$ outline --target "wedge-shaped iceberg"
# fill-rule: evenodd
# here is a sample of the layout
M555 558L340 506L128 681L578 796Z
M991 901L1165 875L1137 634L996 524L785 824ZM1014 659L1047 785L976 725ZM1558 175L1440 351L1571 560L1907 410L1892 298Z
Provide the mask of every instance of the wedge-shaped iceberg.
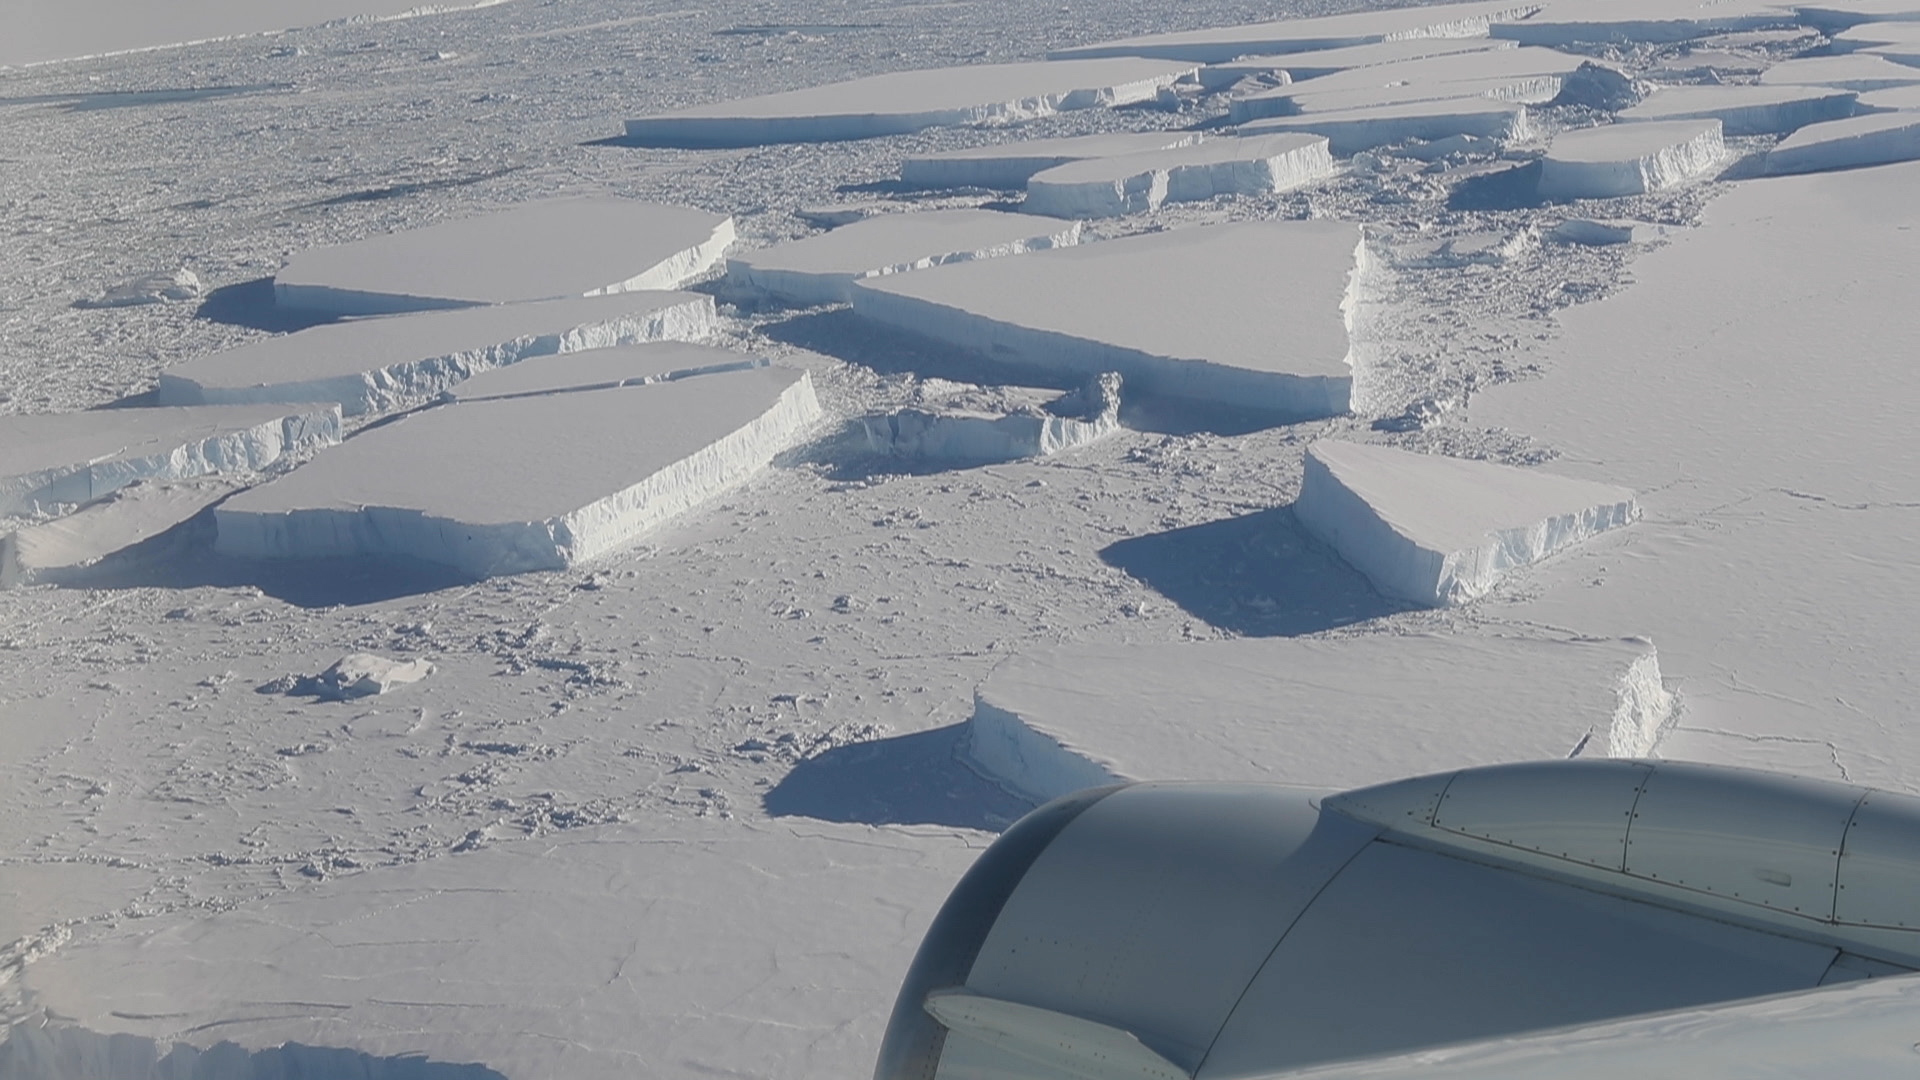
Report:
M1167 132L1119 133L1012 142L909 157L902 161L899 174L903 184L929 189L971 187L1018 191L1032 176L1044 170L1077 161L1192 145L1201 138L1196 132L1171 131Z
M693 345L626 346L619 380L608 378L607 357L594 357L584 374L573 356L550 357L474 379L460 390L461 399L373 428L282 478L237 496L216 509L217 551L266 558L411 557L479 576L564 568L616 549L656 525L749 476L794 442L820 414L809 377L804 370L767 367L668 377L703 365L688 356ZM548 369L544 383L529 378L534 364ZM734 363L717 349L708 368Z
M1153 57L1217 63L1251 55L1289 53L1365 45L1411 38L1470 38L1487 36L1489 25L1497 20L1519 18L1538 10L1538 4L1495 2L1405 8L1151 35L1055 50L1047 55L1056 60L1102 57Z
M1622 121L1666 121L1713 119L1721 122L1724 136L1743 136L1787 133L1809 124L1850 117L1857 95L1854 91L1826 87L1794 86L1724 85L1720 86L1685 86L1664 88L1616 115Z
M1516 43L1483 38L1410 38L1357 46L1261 56L1247 56L1202 67L1199 76L1202 86L1211 90L1223 89L1249 77L1284 77L1293 82L1317 79L1343 72L1447 55L1482 52L1514 48Z
M1193 146L1077 162L1041 172L1028 181L1024 211L1070 218L1103 218L1154 210L1166 203L1201 201L1220 195L1245 195L1287 191L1323 179L1335 170L1326 137L1299 132L1246 138L1214 138Z
M728 285L782 302L805 305L847 302L853 281L957 262L1011 255L1073 245L1079 241L1081 227L1077 222L986 210L967 209L879 215L800 240L734 256L727 260Z
M1534 16L1525 19L1496 21L1489 29L1491 36L1529 44L1553 46L1580 44L1667 44L1705 36L1794 26L1795 20L1790 8L1763 0L1550 0Z
M1223 403L1298 418L1347 412L1352 389L1350 325L1367 254L1358 225L1327 221L1292 221L1183 228L1002 260L962 264L856 283L852 307L860 316L1018 364L1087 376L1110 370L1122 374L1129 391Z
M1433 607L1467 603L1487 593L1510 571L1548 557L1601 532L1631 523L1640 513L1634 494L1623 488L1507 466L1335 440L1321 440L1308 449L1301 491L1293 510L1303 525L1373 583L1384 595Z
M1869 53L1853 53L1843 55L1794 59L1769 67L1760 77L1761 86L1823 86L1865 92L1920 84L1920 69Z
M1528 138L1532 132L1526 105L1476 96L1266 119L1243 125L1239 130L1242 137L1283 132L1307 132L1327 136L1332 154L1343 157L1376 147L1414 140L1436 141L1463 135L1503 142Z
M1564 79L1580 68L1587 58L1543 48L1514 48L1424 58L1386 66L1349 71L1280 87L1232 100L1228 118L1236 124L1271 117L1477 96L1537 104L1552 100L1559 93Z
M732 218L699 210L614 198L567 198L534 202L498 212L301 252L291 257L274 279L276 303L285 307L343 315L366 315L597 295L640 289L676 289L714 267L735 236Z
M1154 100L1162 90L1197 71L1197 64L1137 59L1113 59L1072 63L1020 63L903 71L799 90L693 107L626 121L627 139L645 146L730 147L856 139L916 132L927 128L1024 121L1071 110L1122 105Z
M259 402L333 402L349 416L383 412L423 400L475 374L536 356L663 340L692 340L712 334L717 318L711 296L649 290L598 297L467 308L328 324L189 360L161 373L157 399L165 405Z
M1726 156L1719 119L1702 119L1605 125L1563 133L1554 139L1542 163L1538 190L1543 197L1565 199L1627 196L1662 190L1711 174L1725 164Z
M974 711L962 745L968 763L1003 784L1041 802L1073 790L1128 780L1260 781L1332 786L1370 783L1446 763L1472 765L1531 759L1646 755L1672 711L1653 645L1645 640L1557 640L1396 634L1337 639L1247 639L1167 646L1068 646L1025 652L1000 664L976 691Z
M32 513L59 504L83 504L99 498L139 479L174 480L220 473L261 470L288 455L338 443L341 430L339 408L330 406L294 409L283 406L247 405L174 408L105 409L71 414L38 414L0 418L0 516Z
M1806 126L1780 142L1767 155L1765 167L1770 174L1807 173L1920 159L1920 111L1876 114Z
M62 517L30 525L0 536L0 590L35 583L83 583L84 574L103 560L149 541L196 516L237 489L244 481L232 478L204 477L175 481L141 481L129 484ZM156 561L165 553L156 553L151 557Z

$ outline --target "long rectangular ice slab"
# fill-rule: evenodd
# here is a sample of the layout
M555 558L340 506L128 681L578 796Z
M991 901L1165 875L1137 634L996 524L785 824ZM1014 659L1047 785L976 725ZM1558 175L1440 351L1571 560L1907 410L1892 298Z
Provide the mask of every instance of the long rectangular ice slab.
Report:
M1438 56L1512 49L1516 43L1483 39L1412 38L1357 46L1262 56L1247 56L1202 67L1199 76L1202 86L1211 90L1223 89L1247 77L1283 75L1294 83L1312 80L1351 70L1376 67Z
M700 294L648 290L597 297L490 306L340 322L256 342L180 363L160 374L157 397L163 406L255 402L332 402L350 416L381 412L426 399L477 373L537 356L663 340L693 340L713 333L717 317L712 297Z
M986 210L949 210L877 215L821 234L728 258L728 285L786 302L804 305L847 302L853 281L970 260L1004 256L1073 245L1079 241L1081 227L1077 222Z
M1072 218L1102 218L1154 210L1167 203L1202 201L1220 195L1253 194L1287 191L1325 178L1335 170L1326 137L1308 134L1283 134L1249 138L1216 138L1188 147L1076 162L1039 173L1029 181L1023 211Z
M1081 375L1119 371L1130 391L1197 399L1298 417L1345 413L1352 390L1350 319L1366 257L1359 226L1327 221L1252 223L1179 229L1001 260L951 266L855 284L853 309L861 316L1012 362Z
M1353 70L1293 84L1238 98L1230 103L1229 119L1235 123L1300 113L1327 112L1475 96L1531 103L1550 101L1559 93L1564 78L1577 70L1588 58L1541 48L1514 48L1504 50L1435 56L1381 67Z
M677 289L716 265L735 236L732 218L685 207L657 205L621 198L565 198L534 202L488 214L296 253L274 278L277 305L341 315L363 315L599 295L638 289Z
M1915 160L1920 160L1920 112L1898 112L1862 116L1804 127L1775 146L1767 155L1765 167L1769 174L1805 173Z
M1772 66L1762 73L1759 83L1766 86L1824 86L1866 92L1920 84L1920 68L1914 68L1868 52L1842 55L1794 59Z
M1155 57L1217 63L1251 55L1279 54L1364 45L1410 38L1484 38L1492 21L1519 18L1538 10L1538 5L1495 2L1413 7L1144 36L1050 51L1049 57L1055 60L1126 56Z
M645 146L738 147L791 142L837 141L909 133L935 127L1023 121L1071 110L1131 104L1155 99L1162 90L1197 70L1197 64L1133 59L1113 59L1072 63L1019 63L902 71L794 91L699 106L626 121L626 137Z
M1307 132L1327 136L1332 154L1343 157L1376 147L1417 139L1431 141L1465 135L1502 142L1527 138L1532 130L1525 104L1493 100L1481 96L1259 120L1242 126L1239 134L1248 136L1287 132Z
M1031 176L1045 170L1076 161L1191 145L1201 138L1195 132L1160 132L1103 134L1052 139L1019 141L908 157L901 162L900 177L903 183L920 188L976 187L1003 190L1020 190Z
M1550 0L1532 18L1497 21L1489 29L1491 36L1530 44L1555 46L1577 44L1667 44L1704 36L1794 26L1795 20L1789 7L1761 0Z
M1726 155L1719 119L1705 119L1616 124L1578 130L1556 136L1542 162L1538 191L1546 198L1601 198L1633 195L1662 190L1711 174L1725 163Z
M1808 124L1850 117L1858 94L1853 91L1821 87L1789 86L1717 85L1661 88L1640 103L1615 114L1620 121L1674 121L1696 119L1715 119L1721 122L1724 136L1741 136L1787 133Z
M1633 522L1641 512L1631 490L1496 464L1324 439L1310 446L1295 515L1308 530L1368 577L1383 594L1429 606L1459 605L1483 596L1511 571L1548 557L1601 532Z
M1642 640L1553 640L1400 634L1338 639L1254 639L1152 646L1068 646L1025 652L1001 664L978 689L963 749L969 763L998 782L1037 800L1118 781L1172 779L1275 782L1346 787L1457 766L1574 756L1641 756L1648 753L1672 710L1652 644Z
M592 390L610 373L598 366L588 378L573 374L570 355L531 362L554 367L556 379L529 388L526 370L504 369L498 396L491 396L481 377L461 390L467 397L368 431L285 477L237 496L217 509L217 551L250 557L404 556L444 565L478 576L564 568L603 554L757 471L800 436L819 415L809 375L793 368L723 371L728 354L713 350L717 372L655 382L660 376L689 366L684 345L629 347L626 386Z
M182 479L218 473L267 468L287 455L338 443L341 434L339 409L331 406L300 409L267 405L97 410L72 414L42 414L0 418L0 515L26 514L57 504L83 504L140 479Z

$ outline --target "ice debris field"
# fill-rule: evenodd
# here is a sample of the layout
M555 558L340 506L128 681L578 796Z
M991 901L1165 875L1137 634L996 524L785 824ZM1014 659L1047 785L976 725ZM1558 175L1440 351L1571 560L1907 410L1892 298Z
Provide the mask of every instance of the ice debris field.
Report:
M942 899L994 834L1054 795L1127 780L1272 781L1331 789L1530 758L1659 757L1747 765L1920 793L1920 737L1908 722L1920 636L1911 342L1920 339L1920 0L1539 0L1393 8L1146 3L680 7L595 0L416 6L365 1L26 4L0 35L0 978L0 1080L309 1075L464 1079L867 1076L903 972ZM1335 1065L1333 1075L1526 1075L1537 1060L1596 1076L1728 1029L1745 1060L1786 1066L1796 1024L1910 1029L1912 985L1883 979L1769 1014L1765 1001L1664 1018L1623 1018L1564 1042Z

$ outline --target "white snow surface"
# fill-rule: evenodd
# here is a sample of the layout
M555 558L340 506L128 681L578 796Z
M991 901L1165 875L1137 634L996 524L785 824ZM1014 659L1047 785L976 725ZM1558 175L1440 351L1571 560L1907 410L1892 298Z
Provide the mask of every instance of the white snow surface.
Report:
M160 373L157 399L164 405L230 404L268 402L328 402L338 404L347 416L384 412L424 400L473 375L532 357L653 341L698 339L715 331L717 315L710 295L646 290L605 296L486 306L344 321L264 339L182 362Z
M1639 756L1647 754L1675 705L1661 684L1657 651L1645 640L1553 640L1414 635L1370 635L1340 639L1249 639L1163 647L1068 646L1030 651L1003 662L978 689L963 751L972 766L1037 800L1120 780L1186 779L1347 787L1382 782L1426 769L1575 756Z
M1015 363L1082 376L1115 370L1124 377L1129 392L1219 402L1292 416L1328 416L1348 411L1352 394L1353 352L1350 334L1359 281L1368 269L1364 240L1357 226L1334 222L1259 222L1171 230L991 262L958 265L857 283L852 304L857 315Z
M1723 136L1785 134L1812 123L1842 119L1852 115L1858 92L1826 87L1741 85L1663 87L1639 103L1615 114L1620 121L1674 121L1696 119L1713 119L1721 121Z
M1067 63L1031 63L978 65L899 72L764 96L714 103L626 121L627 138L645 145L689 147L739 147L794 142L833 141L910 133L934 127L1017 123L1077 109L1117 106L1155 100L1162 90L1196 71L1198 64L1125 58Z
M1325 136L1291 133L1245 138L1213 138L1192 146L1074 162L1043 171L1029 179L1023 211L1069 218L1104 218L1156 210L1168 203L1201 201L1224 195L1245 195L1281 192L1299 188L1329 176L1335 169Z
M1438 55L1393 64L1345 71L1233 99L1228 118L1235 123L1300 113L1325 113L1398 104L1479 96L1530 103L1548 102L1559 93L1562 81L1589 58L1549 49L1529 47Z
M1246 77L1282 74L1294 82L1323 78L1339 72L1390 65L1437 56L1477 53L1515 48L1515 43L1484 38L1407 38L1371 44L1282 54L1247 56L1206 66L1198 73L1202 85L1209 89L1224 89Z
M1049 57L1056 60L1124 56L1156 57L1216 63L1251 55L1279 54L1365 45L1411 38L1471 38L1487 36L1489 25L1497 20L1521 17L1538 10L1539 5L1497 2L1412 7L1142 36L1050 51Z
M1079 243L1081 227L1072 221L980 209L960 209L878 215L803 239L730 257L725 264L729 286L799 306L849 302L853 281L958 262L1021 254Z
M282 307L340 315L370 315L444 308L601 295L639 289L674 290L702 275L718 262L735 237L732 218L694 209L619 198L575 197L535 201L492 213L295 253L274 277L275 300Z
M1308 449L1301 491L1293 512L1306 528L1367 577L1383 594L1431 607L1467 603L1488 594L1512 570L1544 559L1605 531L1632 523L1640 514L1633 493L1624 488L1502 465L1337 440L1320 440Z
M1920 160L1920 110L1866 115L1804 127L1774 146L1766 155L1765 170L1774 175L1816 172Z
M769 365L765 357L703 345L677 342L660 342L637 345L600 348L536 358L526 363L486 371L443 392L441 401L482 401L540 395L639 386L702 375L749 370Z
M906 157L898 170L902 183L925 188L977 187L1002 190L1020 190L1035 173L1077 161L1192 145L1202 137L1196 132L1171 131L1163 132L1116 133L1049 139L1024 140Z
M1707 176L1725 165L1727 157L1719 119L1693 119L1605 125L1563 133L1555 137L1542 162L1539 191L1543 197L1561 199L1618 197L1658 191Z
M1454 99L1424 101L1259 120L1240 126L1240 135L1250 136L1284 132L1308 132L1327 136L1332 154L1343 157L1385 145L1416 139L1432 141L1463 135L1505 142L1529 138L1533 132L1525 104L1471 96Z
M1834 56L1797 58L1771 66L1760 76L1760 84L1766 86L1809 85L1831 87L1865 92L1920 84L1920 70L1871 53L1853 53Z

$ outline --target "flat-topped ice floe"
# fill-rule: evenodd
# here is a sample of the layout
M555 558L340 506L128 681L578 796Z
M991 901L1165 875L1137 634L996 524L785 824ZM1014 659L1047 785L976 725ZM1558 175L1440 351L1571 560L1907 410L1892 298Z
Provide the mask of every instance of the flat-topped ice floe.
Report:
M373 428L288 475L235 497L216 509L218 552L263 558L407 557L444 565L478 577L567 567L620 547L644 532L757 471L796 440L820 414L810 380L804 370L766 367L727 371L743 357L681 344L626 346L614 357L591 353L543 358L476 378L460 388L458 400Z
M328 324L189 360L161 373L157 397L162 405L258 402L334 402L349 416L380 412L418 402L478 373L535 356L662 340L692 340L713 333L717 317L711 296L647 290L598 297L467 308Z
M1351 319L1367 257L1359 226L1329 221L1291 221L1183 228L1002 260L952 266L856 283L852 307L860 316L1018 364L1087 376L1115 370L1134 392L1224 403L1299 419L1347 412L1353 387Z
M1020 254L1078 243L1081 227L1078 222L1028 215L976 209L878 215L800 240L734 256L727 260L728 285L784 302L805 305L847 302L853 281L969 260Z
M1764 167L1769 174L1807 173L1915 160L1920 160L1920 111L1873 114L1804 127L1779 143L1768 153Z
M1653 645L1643 640L1557 640L1387 634L1343 639L1249 639L1166 646L1067 646L1026 652L1003 662L979 688L962 750L970 765L1035 800L1125 780L1180 779L1341 786L1367 784L1437 766L1489 764L1515 760L1646 755L1672 710Z
M1049 58L1059 60L1104 57L1151 57L1218 63L1249 55L1280 54L1365 45L1410 38L1463 38L1486 37L1490 23L1498 19L1518 18L1539 9L1537 4L1496 2L1414 7L1143 36L1050 51Z
M1763 0L1549 0L1537 13L1526 19L1496 21L1489 29L1490 36L1531 44L1553 46L1579 44L1665 44L1711 35L1790 27L1795 21L1790 8Z
M925 189L975 187L1001 190L1019 190L1036 173L1071 162L1192 145L1202 137L1196 132L1172 131L1168 132L1120 133L1012 142L909 157L902 161L899 174L903 183Z
M735 237L732 218L684 207L656 205L622 198L563 198L530 203L501 211L295 254L274 278L276 303L285 307L343 315L366 315L597 295L640 289L676 289L713 267Z
M0 536L0 590L37 583L80 583L86 572L101 561L150 540L197 515L236 490L246 481L227 477L200 477L187 480L134 482L65 516L21 528Z
M1439 56L1513 49L1517 43L1481 38L1409 38L1364 45L1283 54L1246 56L1206 66L1198 73L1202 86L1211 90L1223 89L1249 77L1284 77L1294 83L1317 79L1352 70L1390 65Z
M1154 210L1166 203L1201 201L1220 195L1253 194L1287 191L1323 179L1335 170L1326 137L1302 133L1284 133L1248 138L1213 138L1193 146L1077 162L1038 173L1028 183L1024 211L1070 218L1102 218Z
M1702 119L1603 125L1564 133L1554 138L1542 163L1538 191L1545 198L1598 198L1634 195L1665 189L1712 174L1725 163L1726 155L1719 119Z
M84 504L140 479L175 480L220 473L262 470L290 454L332 445L340 440L340 410L332 406L293 409L285 406L249 405L176 408L105 409L71 414L38 414L0 418L0 515L28 514L58 504Z
M1760 84L1766 86L1824 86L1864 92L1920 84L1920 69L1868 53L1853 53L1843 55L1794 59L1770 67L1760 76Z
M1485 595L1510 571L1548 557L1601 532L1631 523L1640 516L1634 493L1624 488L1507 466L1335 440L1322 440L1309 447L1301 491L1293 510L1301 523L1388 596L1432 607L1466 603Z
M1638 104L1616 113L1617 120L1634 122L1715 119L1721 122L1724 136L1742 136L1786 133L1808 124L1850 117L1857 95L1855 91L1813 86L1718 85L1663 87Z
M1475 96L1259 120L1240 127L1242 137L1286 132L1307 132L1327 136L1332 154L1343 157L1365 150L1415 139L1433 141L1462 135L1502 142L1528 138L1532 132L1526 105Z
M1131 104L1155 99L1163 89L1196 72L1198 64L1125 58L1071 63L1034 62L902 71L822 86L688 108L626 121L627 138L643 146L727 147L856 139L909 133L929 128L1024 121L1071 110Z
M1300 113L1331 112L1412 102L1483 96L1500 100L1536 103L1550 101L1559 93L1564 79L1580 68L1587 58L1541 48L1513 48L1472 53L1443 55L1375 68L1365 68L1300 82L1235 99L1230 104L1229 119L1235 123Z

